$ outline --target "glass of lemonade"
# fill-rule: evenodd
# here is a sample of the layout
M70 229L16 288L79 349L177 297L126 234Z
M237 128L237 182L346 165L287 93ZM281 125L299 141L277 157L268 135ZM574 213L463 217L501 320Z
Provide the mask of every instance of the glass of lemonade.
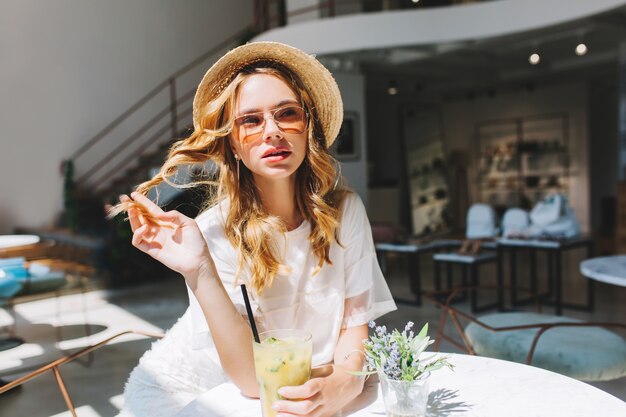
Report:
M311 334L305 331L294 329L264 331L259 336L261 343L253 342L256 376L259 386L262 411L263 417L275 417L277 413L271 408L272 404L281 398L277 391L280 387L301 385L310 379L311 373L312 345Z

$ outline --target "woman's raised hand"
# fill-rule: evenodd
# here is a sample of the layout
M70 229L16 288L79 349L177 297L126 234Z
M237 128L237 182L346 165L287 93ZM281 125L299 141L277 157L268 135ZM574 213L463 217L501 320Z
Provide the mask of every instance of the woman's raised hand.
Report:
M207 265L214 266L203 236L194 220L176 211L165 212L157 205L140 193L135 192L130 195L135 204L141 206L143 210L130 206L128 213L131 228L133 232L132 245L148 254L171 269L182 274L186 278L196 276L201 268ZM132 202L128 196L122 196L119 201L126 202Z

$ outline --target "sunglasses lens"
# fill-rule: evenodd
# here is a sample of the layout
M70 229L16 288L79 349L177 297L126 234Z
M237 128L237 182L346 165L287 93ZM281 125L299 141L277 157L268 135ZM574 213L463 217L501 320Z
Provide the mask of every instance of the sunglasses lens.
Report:
M278 109L273 113L274 120L280 130L286 133L291 133L300 134L306 129L307 121L305 113L302 108L293 106L294 107L286 107ZM245 142L249 142L255 140L263 131L265 124L264 114L260 113L254 113L241 116L235 119L235 125L238 130L240 138Z
M298 107L286 107L276 111L274 118L280 129L287 133L301 133L305 130L306 124L306 120L303 109Z
M239 131L240 136L243 140L247 141L252 139L262 131L264 123L264 120L262 114L249 114L235 119L235 124Z

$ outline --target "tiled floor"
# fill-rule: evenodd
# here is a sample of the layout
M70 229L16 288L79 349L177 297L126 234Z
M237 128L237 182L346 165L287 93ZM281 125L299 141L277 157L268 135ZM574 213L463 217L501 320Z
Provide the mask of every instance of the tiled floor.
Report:
M123 330L132 329L155 331L169 328L186 309L187 297L183 281L175 276L150 284L112 291L94 291L85 295L77 294L16 305L17 321L17 333L28 342L17 348L0 353L0 378L11 379L63 355L62 350L71 350L94 343ZM143 352L150 347L150 340L138 337L125 337L97 351L92 364L73 362L62 367L61 372L81 417L111 416L117 413L125 380ZM58 417L70 416L51 373L46 373L25 384L22 388L0 396L0 416ZM626 322L626 288L596 285L597 308L592 314L566 310L567 315L593 320L608 320ZM402 327L411 319L418 326L425 322L430 322L432 335L439 319L439 311L427 303L420 308L400 302L398 310L378 320L389 328ZM391 257L387 263L387 277L393 293L400 298L408 298L406 265L402 257ZM626 378L594 385L626 401ZM581 282L568 280L566 291L568 297L583 299ZM424 287L431 287L430 266L427 261L424 266ZM90 323L95 334L84 338L84 320ZM10 321L10 316L0 309L0 326ZM459 351L450 345L443 343L441 351ZM487 267L481 276L491 276L493 271ZM61 342L57 342L56 333L62 331Z

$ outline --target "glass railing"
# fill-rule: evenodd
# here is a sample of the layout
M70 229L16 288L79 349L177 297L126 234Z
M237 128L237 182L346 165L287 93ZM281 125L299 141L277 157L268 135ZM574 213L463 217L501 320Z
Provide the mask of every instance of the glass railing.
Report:
M401 10L412 10L478 3L497 0L329 0L325 1L315 0L258 0L254 1L255 8L256 24L260 32L294 23L316 19L355 14Z

